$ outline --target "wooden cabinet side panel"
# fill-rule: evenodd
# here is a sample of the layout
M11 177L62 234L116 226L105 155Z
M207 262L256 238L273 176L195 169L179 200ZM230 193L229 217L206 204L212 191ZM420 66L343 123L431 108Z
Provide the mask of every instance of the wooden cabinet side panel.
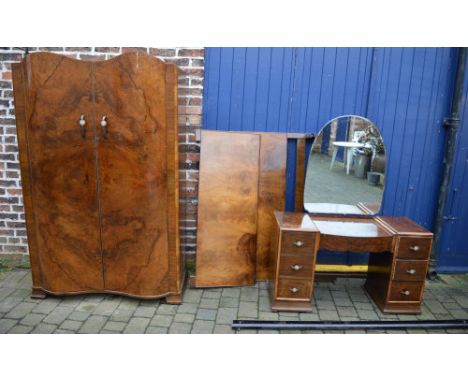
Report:
M257 244L257 254L256 275L257 281L267 279L268 275L271 241L275 231L275 223L274 211L284 211L285 203L286 176L287 134L269 133L260 133L260 166L258 198L258 221Z
M167 176L168 180L167 191L168 235L169 279L169 291L175 293L180 293L182 288L185 275L185 258L181 255L180 246L179 213L179 183L178 168L179 164L178 137L178 94L177 90L178 78L178 70L176 65L171 64L166 66L166 112L167 134L167 145L168 149L167 158Z
M31 191L30 176L29 157L27 141L27 135L26 104L25 100L27 96L27 89L25 85L24 75L24 67L22 63L14 63L12 67L13 84L14 94L15 115L19 153L19 157L21 173L22 191L28 241L29 254L30 260L33 284L33 288L39 288L43 286L42 277L42 270L41 270L37 247L34 217Z
M106 61L94 63L96 117L99 122L106 116L106 128L98 127L98 151L99 193L102 218L102 237L105 283L106 290L127 293L144 297L155 297L168 294L173 284L170 261L176 260L177 254L169 251L177 251L177 245L168 236L169 231L175 240L177 224L174 220L177 209L175 202L177 191L168 189L178 186L174 172L176 151L173 145L174 109L171 116L167 117L167 105L168 86L174 87L174 82L167 83L166 66L162 61L144 54L131 53ZM172 88L169 93L173 100L174 92Z
M255 134L243 134L202 130L199 189L198 224L195 287L204 287L254 285L256 272L256 248L259 160L259 151L260 143L259 136Z

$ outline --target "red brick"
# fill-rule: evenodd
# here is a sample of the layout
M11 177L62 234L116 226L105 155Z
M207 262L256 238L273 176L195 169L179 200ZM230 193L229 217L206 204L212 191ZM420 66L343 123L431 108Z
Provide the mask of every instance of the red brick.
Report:
M65 51L85 52L90 52L92 48L90 47L67 47L66 46Z
M183 77L178 79L178 84L179 86L183 86L188 87L190 81L188 77Z
M203 84L203 79L199 78L191 78L191 86L202 86Z
M204 57L204 49L180 49L178 52L179 57L180 56L187 57Z
M204 61L200 59L193 59L189 60L191 61L191 67L204 67Z
M181 74L190 75L188 76L203 77L204 75L204 69L200 68L184 68L182 69L181 70Z
M199 172L197 171L189 171L191 172L187 172L187 179L192 180L198 180L199 178Z
M118 53L120 52L120 48L118 47L95 47L95 52L104 53Z
M150 48L149 50L149 54L162 57L175 57L176 53L176 50L174 49L155 48L154 48Z
M198 96L202 96L203 94L203 89L199 88L180 88L179 91L179 96L183 95Z
M122 49L122 53L135 52L141 52L146 53L148 52L148 48L142 47L123 47Z

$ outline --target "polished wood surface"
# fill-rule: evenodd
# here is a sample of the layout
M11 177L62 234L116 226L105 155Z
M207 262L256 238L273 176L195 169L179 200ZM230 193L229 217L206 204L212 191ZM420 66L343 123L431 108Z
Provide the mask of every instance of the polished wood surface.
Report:
M276 210L283 210L285 205L286 171L287 144L288 134L280 133L224 132L218 132L220 139L224 138L226 145L230 145L232 138L241 135L256 135L259 139L258 186L256 252L253 258L255 262L256 276L256 280L265 280L268 278L270 254L271 250L271 239L275 223L275 219L273 213ZM222 191L222 187L230 187L229 183L220 184L219 192L231 192L230 190ZM229 173L232 169L232 162L226 162L227 166L224 171ZM203 152L202 130L199 133ZM216 161L216 158L211 158L210 161ZM200 285L195 281L194 286ZM228 264L224 265L228 268ZM245 271L241 268L241 272Z
M33 53L14 68L14 83L23 183L26 187L25 204L33 278L33 294L39 296L41 291L53 294L67 294L107 292L146 298L172 296L173 300L180 298L182 276L180 266L177 214L177 71L173 65L166 65L156 58L140 53L130 53L104 62L86 62L48 53ZM104 115L107 126L100 126Z
M147 55L132 54L119 56L109 61L96 62L93 68L96 86L95 97L98 125L98 162L100 205L102 217L102 242L105 289L144 296L161 295L169 290L168 221L168 202L174 209L175 203L168 196L168 152L174 148L167 144L168 132L173 126L168 127L166 118L166 66L162 61ZM104 117L107 126L100 126ZM170 161L175 162L174 154ZM177 107L173 100L173 109ZM176 257L175 250L171 255Z
M268 279L271 240L275 227L275 219L273 214L275 210L284 210L285 204L286 176L287 138L287 134L275 133L259 133L260 137L260 164L259 175L257 237L256 266L256 281Z
M333 251L370 252L377 252L388 251L392 249L394 238L393 233L377 221L371 218L365 217L335 216L319 216L311 215L311 218L320 232L320 249Z
M89 63L47 53L29 54L22 63L14 67L14 81L15 99L20 106L17 114L23 186L26 191L25 202L34 283L34 287L41 287L53 292L67 291L74 292L103 288L102 263L100 244L98 201L96 191L97 185L94 148L95 126L92 116L94 112L92 100L92 79ZM79 122L81 114L87 116L84 129L80 128Z
M415 236L428 237L432 238L433 234L428 230L405 217L385 216L383 217L375 217L378 221L385 225L396 234L401 235L411 235Z
M421 300L421 296L423 287L423 283L417 282L403 282L397 281L399 282L392 282L389 293L389 301L398 301L396 302L405 301L411 301L418 302Z
M291 212L275 211L274 214L277 226L282 229L290 231L302 231L319 232L318 228L308 214Z
M398 259L407 259L422 260L426 260L428 251L430 251L431 243L432 242L430 238L422 237L401 237L399 241L398 248Z
M272 241L274 251L271 256L273 261L272 268L269 274L269 288L272 310L277 311L312 311L311 306L315 264L320 238L318 229L308 215L299 213L275 211L275 217L277 226Z
M397 260L395 264L395 270L393 276L393 280L402 281L424 281L426 274L428 265L427 261L401 260Z
M288 276L302 278L311 278L313 271L313 255L309 256L297 255L290 255L282 254L281 260L279 264L279 276Z
M196 274L195 287L208 287L250 285L255 284L256 268L256 248L260 137L255 134L248 134L201 130L201 150L199 184L198 224L197 239Z
M42 285L42 271L39 263L36 228L33 211L33 195L32 193L29 169L29 156L27 138L27 129L26 108L29 103L27 99L29 93L24 80L25 76L23 64L15 62L12 66L12 71L14 91L15 119L17 130L19 153L19 159L21 171L21 179L24 209L25 211L26 226L28 241L32 280L33 287L32 294L32 298L45 298L45 293L37 287Z
M270 292L273 310L307 311L306 301L311 302L311 295L307 301L308 284L313 288L316 251L322 249L337 251L370 252L367 278L365 287L371 297L381 310L386 313L419 313L424 289L424 284L432 240L432 234L415 223L405 218L330 216L317 215L293 212L275 212L277 232L272 240L277 243L277 253L272 255L276 265L270 275ZM294 302L294 296L305 299L300 305Z
M169 270L168 288L171 292L166 297L166 303L178 304L182 304L182 292L186 277L185 258L182 254L180 248L179 202L179 152L178 119L178 86L179 70L175 64L166 64L165 77L166 75L166 82L165 105L167 133L166 137L167 147L167 215L168 219L167 224L168 246Z
M297 139L296 158L296 170L295 193L295 211L300 212L304 211L304 197L305 175L305 159L306 143L304 138Z
M284 255L296 255L311 256L314 254L316 243L316 239L314 235L311 235L306 232L288 231L283 231L281 241L281 253Z
M373 268L367 279L365 286L368 292L382 311L388 313L420 313L424 289L425 276L427 272L432 242L432 233L408 219L404 217L377 217L376 220L394 233L395 237L395 246L391 257L387 257L386 266L379 268ZM380 254L371 254L368 264L374 264L379 261Z
M312 290L312 282L307 279L298 279L294 278L280 277L278 280L277 295L277 299L302 300L310 301Z

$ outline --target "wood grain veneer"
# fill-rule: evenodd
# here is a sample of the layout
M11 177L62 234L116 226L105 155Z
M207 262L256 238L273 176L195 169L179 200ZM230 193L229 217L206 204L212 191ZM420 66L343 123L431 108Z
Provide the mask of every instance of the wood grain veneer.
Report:
M33 278L33 291L40 298L42 293L67 294L106 292L148 298L166 296L173 302L180 300L183 276L178 233L177 68L143 53L128 53L107 61L87 62L49 53L29 54L20 64L13 65L14 88L23 183L25 191L25 205ZM80 127L80 117L86 122ZM103 116L107 125L101 126Z

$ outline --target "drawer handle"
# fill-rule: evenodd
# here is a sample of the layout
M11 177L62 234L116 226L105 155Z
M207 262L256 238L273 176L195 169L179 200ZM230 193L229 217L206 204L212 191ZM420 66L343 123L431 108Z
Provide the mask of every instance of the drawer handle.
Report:
M406 289L403 290L402 291L401 289L400 294L407 296L411 295L410 294L410 291Z
M414 269L407 269L406 272L411 275L412 275L416 274L416 270Z
M408 248L412 251L417 252L420 250L420 247L416 245L412 245Z
M289 291L295 294L295 293L299 292L299 289L295 287L291 288L289 288Z
M304 244L302 241L298 240L294 242L294 245L297 247L302 247Z
M296 264L295 265L291 265L291 269L295 271L298 271L302 269L303 267L303 266Z

